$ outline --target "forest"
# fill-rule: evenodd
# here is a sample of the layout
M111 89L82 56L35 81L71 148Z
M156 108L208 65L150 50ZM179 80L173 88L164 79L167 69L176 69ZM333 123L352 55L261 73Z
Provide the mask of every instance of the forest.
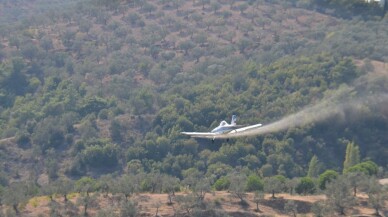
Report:
M243 208L247 203L247 191L255 204L263 204L265 193L276 199L275 194L326 195L326 200L316 202L303 212L292 201L284 202L283 214L294 216L302 212L323 216L350 214L360 190L368 196L367 206L373 208L375 214L387 215L388 188L378 183L378 179L387 178L388 154L388 23L387 6L362 1L340 0L295 0L291 1L243 0L66 0L0 0L0 216L28 216L24 208L30 199L45 195L52 201L68 201L77 194L77 202L71 206L51 203L49 216L65 216L90 215L90 209L98 209L96 203L101 195L121 196L112 208L118 212L99 211L96 216L139 216L142 210L133 197L142 192L167 194L164 203L177 205L174 216L235 216L206 202L204 196L219 191L229 191ZM304 124L288 123L290 127L262 135L226 140L193 139L179 133L183 131L208 131L233 115L239 116L239 124L246 125L260 123L267 125L323 104L324 108L303 116L309 121ZM176 196L180 191L190 193ZM83 207L82 211L73 207Z

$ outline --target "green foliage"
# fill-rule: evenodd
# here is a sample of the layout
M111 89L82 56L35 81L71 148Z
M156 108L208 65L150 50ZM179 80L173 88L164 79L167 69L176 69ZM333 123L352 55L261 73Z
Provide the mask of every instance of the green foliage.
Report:
M315 191L316 190L314 182L310 177L303 177L300 181L298 185L297 185L295 189L298 194L305 194L303 195L309 194L313 194Z
M360 162L360 158L359 147L352 142L351 142L347 144L346 153L343 169L344 173L346 171L351 167L352 167Z
M76 181L75 184L75 190L79 192L84 192L88 193L92 192L96 190L97 184L96 180L90 177L82 177L82 178Z
M371 176L373 175L377 175L378 170L378 166L374 162L370 161L366 161L361 163L360 163L346 169L345 172L345 173L358 172L365 173L363 174Z
M296 217L298 212L297 209L298 207L296 203L292 200L289 200L285 203L284 208L285 212L288 213L292 213L292 216Z
M91 113L96 113L96 114L103 109L109 108L108 107L108 102L104 99L97 97L91 97L93 98L88 98L84 100L84 102L80 105L78 110L81 116L84 116Z
M379 211L385 207L385 204L388 199L387 192L387 188L380 184L375 178L372 178L368 180L367 188L368 202L369 206L375 209L375 215L377 216L381 215Z
M122 201L120 208L120 216L123 217L133 217L137 216L138 211L136 205L136 203L132 201Z
M326 185L334 180L338 177L338 173L336 171L332 170L326 170L324 173L320 174L319 179L319 186L322 190L326 189Z
M386 92L386 78L369 79L368 74L387 59L386 21L372 17L381 14L376 6L347 1L274 1L224 2L222 9L217 1L195 1L192 8L183 7L182 1L128 2L98 0L100 1L69 1L65 3L51 2L49 13L45 5L25 2L27 10L9 1L0 20L0 36L3 42L0 49L0 133L4 141L12 141L13 135L20 146L32 155L22 155L25 160L44 159L45 167L38 171L48 172L51 178L61 177L62 166L66 165L67 176L78 176L88 174L98 175L108 172L139 174L157 171L179 178L186 177L185 171L197 170L212 181L221 180L237 166L247 174L258 171L263 178L281 175L289 178L303 176L308 166L308 176L316 178L322 168L340 168L343 163L342 139L351 138L357 146L347 158L344 171L362 171L369 174L376 174L376 165L358 164L360 153L380 165L387 165L387 159L384 154L388 126L379 106L363 105L360 123L347 116L356 116L346 109L343 113L346 121L342 122L336 116L331 119L269 135L228 141L216 141L214 145L208 145L206 140L190 139L180 135L180 131L207 131L232 114L240 115L242 125L253 123L270 123L330 96L338 89L361 83L350 95L355 98L361 96L363 91L370 93ZM152 177L145 174L137 189L157 191ZM354 22L341 19L333 19L308 10L299 10L293 6L307 8L338 16L354 18ZM14 165L14 160L2 155L2 161ZM361 75L368 77L367 82L354 82ZM252 13L265 9L271 16L261 13ZM278 24L281 20L287 20L287 27ZM369 59L363 67L358 67L365 58ZM281 191L285 190L283 181L279 179ZM352 14L369 20L365 22ZM56 158L47 156L55 152ZM203 189L207 189L206 183L202 183Z
M356 201L351 191L350 185L347 183L345 178L341 176L339 176L339 177L331 182L327 183L325 194L327 198L327 203L331 209L335 211L340 215L346 215L345 213L345 209L354 206Z
M307 177L309 177L313 178L318 176L319 174L319 166L318 162L319 162L317 157L315 154L311 159L310 161L308 170Z
M229 189L230 183L230 182L226 176L224 176L220 178L213 184L213 188L218 191L226 190Z
M312 0L307 2L309 2L311 7L315 7L321 11L330 11L329 9L333 10L330 14L346 18L351 18L356 15L364 17L365 19L369 18L373 18L375 16L379 16L384 17L384 8L380 7L377 2L358 1L346 0L328 0L322 1L316 0Z
M117 166L119 158L119 150L116 144L107 143L102 145L98 144L90 144L90 146L86 147L81 153L81 159L84 164L91 167L96 168L111 168Z
M284 187L285 178L281 176L274 176L270 177L264 178L264 191L272 194L272 198L275 198L275 193L279 193L283 191L285 186Z
M245 202L246 193L245 188L246 188L247 176L239 171L234 171L234 172L229 174L228 178L230 181L229 190L233 196L234 196L239 199L240 199L240 203L243 205Z
M256 175L250 175L249 177L248 175L246 186L246 191L250 192L255 191L262 191L264 188L264 184L262 180Z
M32 138L33 144L37 145L37 146L41 147L42 151L50 148L56 148L60 147L65 144L65 136L66 130L59 120L59 118L52 117L48 117L39 123L38 123L33 134L32 133Z
M19 212L19 204L23 203L24 202L28 199L26 195L27 191L25 183L19 182L15 183L13 183L8 187L4 190L2 201L2 203L3 203L12 207L18 216Z

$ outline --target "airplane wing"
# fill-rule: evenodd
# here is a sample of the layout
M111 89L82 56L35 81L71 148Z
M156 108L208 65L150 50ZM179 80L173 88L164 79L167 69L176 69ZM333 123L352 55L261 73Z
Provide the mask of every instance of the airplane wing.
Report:
M252 132L254 130L261 127L263 125L261 124L255 124L257 125L252 125L236 129L231 131L226 134L223 134L222 137L218 137L221 138L226 138L239 137L253 135Z
M217 134L218 135L217 133L205 132L182 132L180 133L186 135L196 138L208 138L212 139L216 138Z
M211 139L224 138L229 138L246 136L253 135L251 131L256 129L262 126L262 124L255 124L257 125L253 125L240 128L232 130L228 132L224 133L220 133L202 132L181 132L181 134L187 135L196 138L207 138Z

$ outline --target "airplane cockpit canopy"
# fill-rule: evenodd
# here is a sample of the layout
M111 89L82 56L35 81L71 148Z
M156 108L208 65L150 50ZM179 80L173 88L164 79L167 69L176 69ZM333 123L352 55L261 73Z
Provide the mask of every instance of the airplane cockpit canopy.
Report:
M220 124L220 126L224 126L228 124L227 123L226 121L222 121Z

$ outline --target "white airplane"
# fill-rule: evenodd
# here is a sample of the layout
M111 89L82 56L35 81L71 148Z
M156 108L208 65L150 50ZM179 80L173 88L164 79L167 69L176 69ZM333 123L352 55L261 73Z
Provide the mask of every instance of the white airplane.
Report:
M181 132L181 134L187 135L196 138L208 138L213 140L220 138L228 139L234 137L238 137L245 136L249 135L249 132L262 126L262 124L251 125L249 126L237 125L236 123L237 119L237 115L233 115L232 118L231 122L229 125L226 121L222 121L219 126L215 128L210 132Z

